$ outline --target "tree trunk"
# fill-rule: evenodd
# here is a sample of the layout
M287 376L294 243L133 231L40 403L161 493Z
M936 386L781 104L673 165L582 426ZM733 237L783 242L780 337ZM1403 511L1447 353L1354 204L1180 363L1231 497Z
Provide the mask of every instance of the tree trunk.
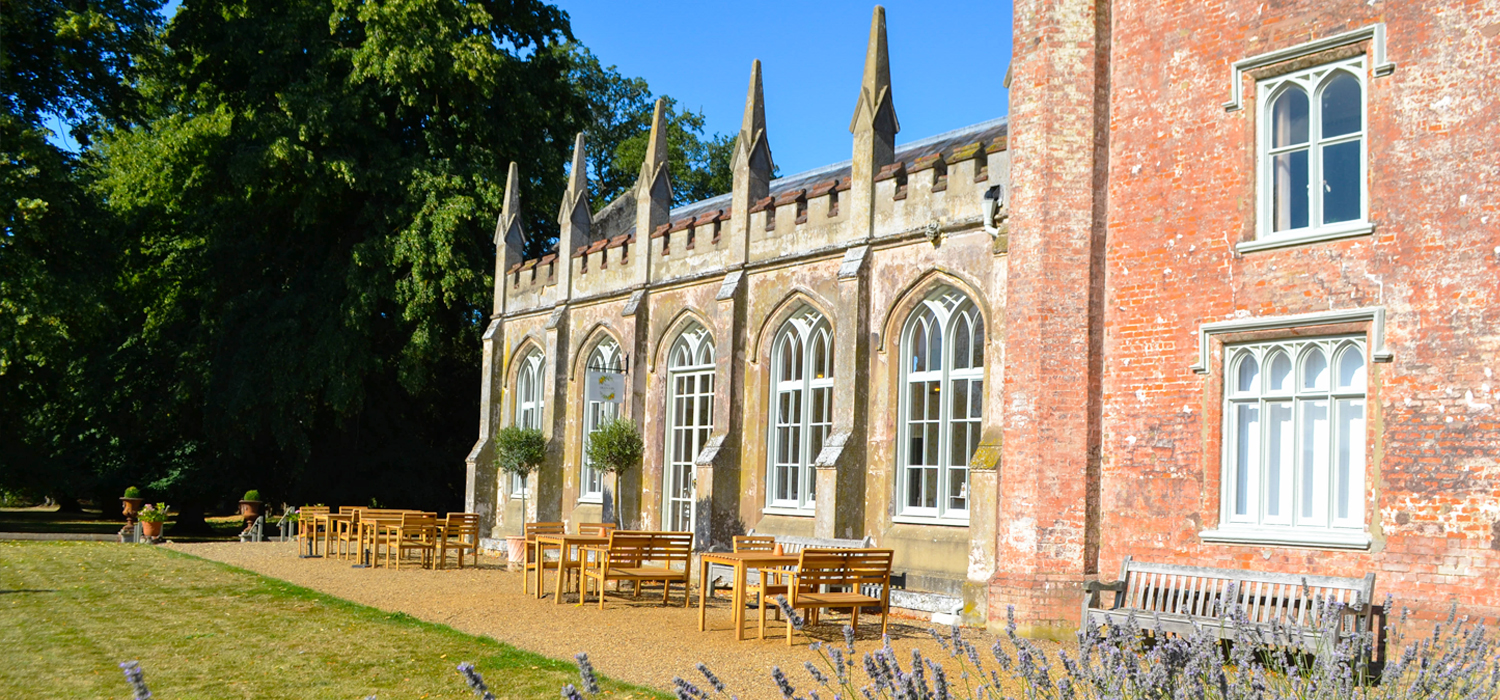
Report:
M204 519L204 508L201 502L195 501L184 501L178 504L171 504L178 512L172 531L176 534L206 535L214 533Z

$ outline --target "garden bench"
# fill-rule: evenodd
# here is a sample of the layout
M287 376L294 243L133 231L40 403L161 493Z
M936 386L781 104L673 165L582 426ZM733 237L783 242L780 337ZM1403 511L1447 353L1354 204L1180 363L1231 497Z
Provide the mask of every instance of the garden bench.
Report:
M590 579L598 582L599 608L604 608L604 591L606 581L632 581L635 586L635 594L639 595L641 582L661 581L663 585L663 605L668 602L672 582L682 582L684 590L684 608L688 605L689 597L687 593L691 565L693 534L685 532L615 531L610 534L608 544L583 547L593 557L586 557L582 564L583 582L580 598L580 605L587 599Z
M887 549L823 549L807 547L802 549L796 569L762 569L761 574L762 586L768 585L767 577L776 576L787 580L787 600L789 608L809 610L808 622L816 622L818 611L824 608L847 608L851 610L850 627L857 629L860 608L877 605L881 615L881 634L885 634L888 623L890 578L894 551ZM791 646L793 626L789 623L786 627L786 643ZM760 610L760 624L763 635L765 606Z
M749 534L734 537L734 552L743 551L746 546L762 548L769 551L779 544L784 554L799 554L804 548L834 549L861 549L870 547L872 543L869 537L858 539L824 538L782 535L760 535L751 530ZM708 578L710 586L709 596L714 595L714 590L720 586L719 582L728 580L732 573L731 567L720 564L710 564Z
M463 569L464 553L467 550L471 552L476 565L479 542L479 515L475 513L448 513L444 522L438 525L438 547L437 568L443 568L446 564L447 551L452 548L457 551L459 569Z
M1265 572L1139 562L1127 556L1122 563L1119 581L1105 583L1092 580L1086 584L1081 621L1102 626L1123 624L1133 613L1140 628L1187 636L1199 628L1221 639L1232 639L1236 633L1235 626L1220 616L1235 609L1242 611L1249 629L1271 647L1291 642L1311 651L1323 643L1337 644L1343 638L1370 630L1375 573L1359 578ZM1338 619L1327 625L1322 617L1330 601L1341 606L1331 611Z

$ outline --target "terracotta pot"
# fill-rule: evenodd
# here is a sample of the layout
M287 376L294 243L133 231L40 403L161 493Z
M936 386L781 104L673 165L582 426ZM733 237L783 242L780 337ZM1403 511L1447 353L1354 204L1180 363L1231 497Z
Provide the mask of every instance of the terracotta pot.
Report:
M121 497L122 507L122 514L128 518L133 518L139 514L146 499L142 498L131 498Z
M142 529L142 536L149 538L161 537L165 522L146 522L142 521L140 524Z
M522 536L507 536L506 539L508 555L508 569L515 570L523 568L526 560L527 548L526 538Z
M239 502L240 514L243 518L246 525L252 524L255 519L263 514L264 510L264 501L251 501L241 500Z

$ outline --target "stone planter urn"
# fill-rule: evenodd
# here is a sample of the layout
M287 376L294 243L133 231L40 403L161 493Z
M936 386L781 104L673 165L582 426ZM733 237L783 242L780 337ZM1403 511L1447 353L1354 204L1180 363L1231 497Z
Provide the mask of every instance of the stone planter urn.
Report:
M121 497L122 507L122 514L126 517L127 521L133 523L136 517L141 510L143 505L147 500L143 498L135 498Z
M240 500L239 505L240 515L242 516L247 527L253 523L257 517L260 517L264 512L264 502L260 501Z
M527 542L525 536L506 536L508 560L508 569L512 571L519 570L523 570L527 554Z

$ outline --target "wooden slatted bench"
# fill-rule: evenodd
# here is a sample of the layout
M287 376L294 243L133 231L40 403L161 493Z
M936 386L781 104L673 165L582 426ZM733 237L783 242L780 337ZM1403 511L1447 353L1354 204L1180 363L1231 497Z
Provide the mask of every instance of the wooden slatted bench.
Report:
M867 606L878 606L881 616L881 633L885 634L888 622L890 577L894 551L887 549L819 549L810 547L802 549L796 569L762 570L762 581L772 574L788 579L788 606L809 610L809 622L815 622L817 611L824 608L851 609L850 626L857 629L860 608ZM786 644L792 644L792 627L789 623L786 627ZM760 610L760 628L764 636L765 606Z
M582 547L586 554L582 567L583 577L580 605L587 599L591 580L598 582L599 608L603 610L605 581L635 581L635 591L638 596L640 582L661 581L663 585L663 605L668 602L672 582L682 582L684 591L683 606L687 607L689 599L687 591L691 566L693 534L686 532L616 531L611 532L608 545Z
M1345 637L1370 630L1375 574L1357 578L1263 572L1140 562L1127 556L1122 563L1119 581L1087 583L1080 620L1102 626L1124 624L1133 612L1142 630L1158 628L1167 633L1188 635L1198 628L1221 639L1233 638L1236 628L1219 617L1225 610L1242 610L1249 626L1267 645L1280 646L1289 640L1305 649L1316 649L1323 642L1337 643ZM1341 605L1337 624L1326 626L1321 614L1330 601Z

